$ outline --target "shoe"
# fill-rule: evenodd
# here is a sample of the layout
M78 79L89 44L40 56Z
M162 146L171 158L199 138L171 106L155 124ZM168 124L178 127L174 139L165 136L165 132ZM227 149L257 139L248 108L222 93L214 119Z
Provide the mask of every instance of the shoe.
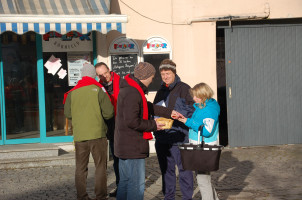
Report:
M95 198L85 197L80 200L97 200ZM80 198L76 199L79 200L79 199Z
M111 192L109 193L109 197L116 197L117 193L117 188L116 188Z

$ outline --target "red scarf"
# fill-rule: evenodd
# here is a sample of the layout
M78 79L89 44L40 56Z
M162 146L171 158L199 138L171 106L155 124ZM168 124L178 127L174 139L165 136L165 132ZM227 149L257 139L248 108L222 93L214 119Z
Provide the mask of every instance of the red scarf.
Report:
M130 78L128 73L124 78L128 83L131 86L137 89L139 92L142 98L143 102L143 118L144 120L148 120L148 107L146 98L144 93L142 89L137 82ZM153 137L151 133L152 132L143 132L143 138L147 140L149 140L153 139Z
M109 94L111 102L114 107L115 113L116 115L116 110L117 100L120 88L119 89L120 76L114 72L111 72L111 77L110 81L112 81L113 87L113 92L110 96ZM104 81L100 80L100 84L103 84L103 82Z
M65 102L69 93L73 91L82 87L91 85L95 85L99 87L105 92L106 92L108 96L109 96L104 87L94 79L90 77L86 76L85 76L83 77L82 78L82 79L78 81L77 85L72 88L72 89L65 93L64 92L64 97L63 104L65 104Z

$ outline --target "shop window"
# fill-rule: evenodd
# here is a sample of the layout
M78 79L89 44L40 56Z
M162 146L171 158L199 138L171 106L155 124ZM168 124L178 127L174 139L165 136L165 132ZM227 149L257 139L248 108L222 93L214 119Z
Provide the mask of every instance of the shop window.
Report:
M64 93L72 88L68 86L68 79L60 79L59 76L54 76L53 74L47 73L48 70L44 68L44 76L45 98L46 124L47 136L53 136L64 135L64 124L65 126L64 108L62 102L64 95ZM53 56L61 59L62 69L67 70L67 52L48 52L43 54L44 65L52 55Z
M143 56L144 62L148 62L152 64L155 68L156 69L156 73L152 83L151 83L149 87L149 91L156 91L160 88L162 80L161 77L159 70L159 66L162 60L169 58L169 54L146 54L144 55Z
M36 48L36 42L35 33L29 32L23 35L18 35L11 32L6 32L1 35L1 41L4 82L5 100L6 133L6 138L9 139L32 138L40 137L39 126L39 109L38 94L37 71Z

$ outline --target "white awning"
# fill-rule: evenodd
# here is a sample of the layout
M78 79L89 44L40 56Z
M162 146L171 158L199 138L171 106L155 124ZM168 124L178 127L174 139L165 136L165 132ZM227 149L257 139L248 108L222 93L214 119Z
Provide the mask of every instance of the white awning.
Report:
M29 31L33 31L40 34L44 34L51 31L55 31L59 33L64 34L70 31L77 31L84 34L93 31L98 31L105 34L112 30L116 30L122 33L126 32L127 15L123 15L109 14L110 0L0 0L0 34L6 31L12 31L18 34L22 34Z

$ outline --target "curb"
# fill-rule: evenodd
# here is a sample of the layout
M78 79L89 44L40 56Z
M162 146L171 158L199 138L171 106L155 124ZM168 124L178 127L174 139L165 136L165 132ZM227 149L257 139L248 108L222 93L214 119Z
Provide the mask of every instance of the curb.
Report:
M0 169L19 169L26 168L45 167L57 166L68 165L75 165L75 158L74 153L70 153L59 156L56 156L43 158L39 157L35 158L19 159L11 159L1 160L0 163Z

